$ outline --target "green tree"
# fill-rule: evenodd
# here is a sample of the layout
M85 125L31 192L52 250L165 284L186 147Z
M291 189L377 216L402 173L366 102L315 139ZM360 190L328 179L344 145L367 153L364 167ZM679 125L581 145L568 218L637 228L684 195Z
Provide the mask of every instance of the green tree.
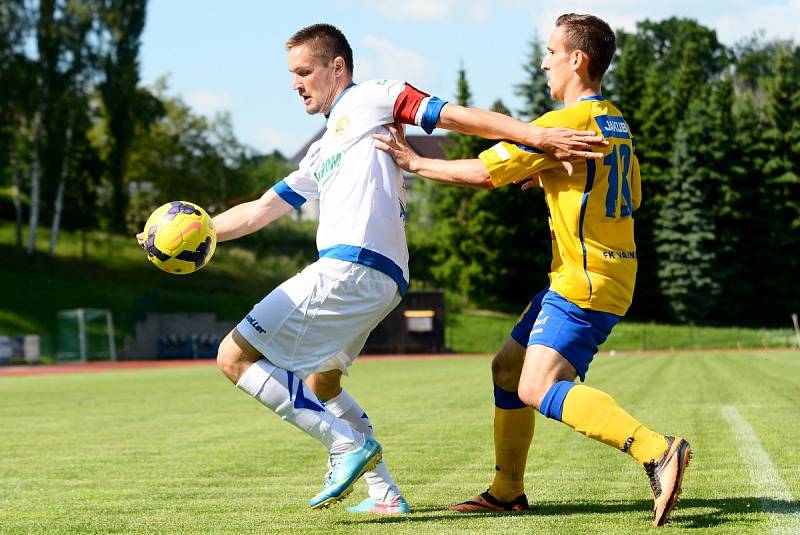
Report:
M149 107L143 103L145 96L138 90L140 40L146 17L146 0L103 0L103 19L110 41L104 55L103 64L105 79L99 86L107 116L110 147L106 160L107 170L112 189L109 224L113 230L124 231L128 204L128 194L126 180L130 150L133 143L137 124L154 118L138 112Z
M472 188L452 187L442 187L433 184L429 189L432 196L432 214L435 225L433 230L438 248L435 252L431 269L434 279L443 286L457 291L466 299L470 290L469 280L472 246L466 242L470 239L469 220L471 214L470 205L472 198L480 192ZM449 160L475 158L487 145L486 141L480 137L451 133L447 136L455 142L444 150ZM459 68L455 98L458 104L464 106L472 106L472 96L463 65Z
M41 199L57 199L59 187L68 171L69 140L75 135L73 120L76 108L86 101L85 90L79 81L91 79L92 63L84 60L90 48L89 36L94 20L94 3L76 0L42 0L38 6L36 22L36 41L37 47L36 70L37 87L36 94L36 109L32 122L33 144L30 178L30 204L28 253L34 252L42 205Z
M648 75L650 65L654 60L653 55L644 40L637 35L619 29L616 33L617 47L617 55L604 79L603 88L603 93L623 110L626 119L633 132L641 132L639 113Z
M136 192L129 211L128 228L138 228L154 207L171 200L184 199L197 202L213 213L248 198L252 198L285 175L287 168L283 157L255 157L235 138L229 114L221 114L210 120L195 114L189 106L179 98L166 96L166 82L159 81L152 98L164 106L165 114L148 126L139 124L132 139L128 170L128 181ZM104 129L102 124L94 137L99 140Z
M712 162L708 162L705 158L713 158L708 127L709 116L702 91L687 109L685 119L677 130L673 151L673 163L664 200L661 204L657 227L655 231L656 249L660 259L659 276L663 294L675 319L684 322L694 323L708 319L713 308L714 301L721 291L721 285L715 276L717 265L715 241L717 230L713 215L709 210L713 196Z
M764 195L770 209L768 230L762 238L770 244L770 249L760 263L765 279L764 294L774 298L772 309L764 312L772 322L785 322L789 314L797 311L800 306L800 288L797 284L796 275L800 270L800 181L800 49L781 47L776 53L772 80L767 89L766 115L768 127L764 133L764 141L767 147L767 155L763 165Z
M765 42L763 31L735 43L733 52L735 59L735 65L737 89L741 92L747 91L753 94L762 94L771 80L777 50L781 45L776 42Z
M96 20L96 5L92 2L70 2L67 7L69 16L63 18L64 30L64 56L69 59L61 77L62 96L58 104L63 131L58 137L60 153L55 154L59 165L54 171L53 182L56 189L52 192L53 204L49 252L50 256L54 256L63 217L65 192L71 175L76 170L73 164L74 148L84 139L90 123L87 116L91 113L89 109L89 96L85 88L86 82L93 77L93 50L88 38Z
M626 83L632 81L631 104L639 103L638 108L631 109L626 101L617 102L627 117L631 116L638 130L634 130L642 173L643 203L636 215L636 239L639 256L639 272L637 276L637 287L630 315L657 319L666 316L669 312L662 296L654 234L674 165L672 150L677 130L683 119L687 104L694 94L710 81L718 79L729 63L729 51L717 41L715 32L691 20L674 18L656 22L647 20L637 23L637 32L624 37L617 69L623 67L621 59L626 58L627 69L634 70L637 63L645 73L643 89L641 80L630 74L615 80L614 89L617 93L626 91ZM615 74L622 75L625 71L621 70Z
M35 66L25 54L25 44L31 38L34 26L33 13L23 0L9 0L0 5L0 148L0 185L11 184L11 193L16 225L15 240L18 247L22 247L23 205L22 194L24 177L27 173L29 154L27 130L35 107Z
M739 96L734 103L734 138L729 169L729 186L726 191L726 197L720 202L720 237L728 244L718 258L718 266L725 271L724 290L718 300L718 317L721 322L737 324L744 322L751 324L766 320L764 313L753 315L753 310L765 311L773 309L772 298L763 286L770 277L765 277L762 268L763 262L770 257L772 245L766 237L770 234L772 210L762 170L769 151L764 139L767 121L763 106L758 104L753 94L749 92Z
M523 119L531 121L553 109L553 100L550 96L546 82L547 78L541 67L543 59L542 46L536 33L529 43L529 51L527 60L523 67L526 80L514 86L514 94L522 98L523 106L517 111Z
M675 319L691 323L724 321L730 312L722 308L727 293L726 286L731 284L738 271L734 261L735 253L742 245L743 235L733 231L740 225L739 214L734 212L736 190L742 185L738 165L733 110L733 82L727 78L712 85L702 86L688 106L674 144L673 165L655 234L659 258L662 289Z
M412 261L419 262L420 253L428 253L433 257L426 266L439 286L455 291L475 305L484 307L517 309L522 305L528 294L538 287L536 279L544 285L551 251L546 208L541 190L522 193L517 185L494 190L486 190L430 185L428 189L432 203L434 225L424 241L412 239L412 244L423 244L418 248L412 247ZM473 158L497 142L470 136L457 136L455 147L447 153L450 158ZM470 105L470 94L463 68L460 72L457 97L460 104ZM499 100L492 105L493 111L509 114L508 108Z

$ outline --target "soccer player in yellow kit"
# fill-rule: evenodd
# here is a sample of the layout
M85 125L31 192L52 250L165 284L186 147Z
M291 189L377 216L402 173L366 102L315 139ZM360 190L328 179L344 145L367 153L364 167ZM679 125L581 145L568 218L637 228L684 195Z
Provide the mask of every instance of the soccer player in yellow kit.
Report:
M530 179L544 188L549 214L553 252L549 286L534 296L492 364L496 408L494 426L496 473L491 487L480 495L452 508L459 511L515 511L529 508L523 482L527 454L534 432L534 408L548 418L558 420L588 437L625 452L645 467L654 495L654 526L664 525L675 506L692 448L685 439L653 432L621 408L609 394L574 382L576 376L583 380L596 351L631 304L637 266L633 216L641 201L641 180L633 139L621 112L601 95L600 84L615 52L615 36L608 24L595 16L570 14L559 17L549 40L542 65L553 97L564 102L565 108L542 115L534 124L600 131L608 143L602 160L576 161L571 175L559 162L533 148L503 141L479 155L479 159L450 161L419 158L405 142L400 131L393 131L396 139L378 135L379 148L390 153L401 167L431 179L447 183L493 188Z

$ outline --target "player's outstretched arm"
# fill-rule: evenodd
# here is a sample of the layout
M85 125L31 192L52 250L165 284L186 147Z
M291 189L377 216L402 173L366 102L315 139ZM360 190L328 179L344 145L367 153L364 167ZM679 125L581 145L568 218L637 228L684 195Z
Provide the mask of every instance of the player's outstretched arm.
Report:
M218 242L230 240L255 232L284 215L292 210L292 206L281 198L271 189L262 195L259 199L237 205L213 218ZM143 233L137 233L136 238L139 246L144 248L145 237Z
M482 161L478 159L452 160L441 160L420 157L408 144L401 128L397 128L392 125L386 125L391 135L381 135L377 134L373 136L376 141L376 148L389 154L402 169L436 181L457 185L485 188L489 189L493 187L490 175Z
M566 128L545 128L521 121L502 114L486 110L464 107L456 104L448 103L442 108L437 126L449 130L490 139L505 139L540 149L561 161L567 161L579 158L597 159L603 157L602 153L591 151L592 146L603 146L608 144L603 137L592 131L579 131Z
M274 221L291 211L293 207L277 195L271 188L258 199L237 205L229 209L213 218L214 225L217 233L217 241L232 240L259 230Z

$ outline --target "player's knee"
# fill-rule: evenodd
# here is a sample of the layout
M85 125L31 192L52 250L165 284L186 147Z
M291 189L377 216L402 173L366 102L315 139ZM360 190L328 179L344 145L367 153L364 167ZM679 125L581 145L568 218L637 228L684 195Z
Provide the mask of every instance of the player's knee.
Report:
M517 390L524 360L524 350L520 347L515 347L511 348L505 347L492 358L491 366L493 381L496 385L505 390L509 391L513 391Z
M229 334L221 341L218 351L216 361L218 369L235 384L239 378L239 365L240 359L237 354L238 347L232 341Z
M492 372L493 382L502 389L509 391L513 391L517 389L520 375L521 367L513 365L499 355L492 360Z
M496 354L493 358L491 362L491 368L492 376L496 384L498 375L502 374L503 370L503 366L502 359L500 354Z

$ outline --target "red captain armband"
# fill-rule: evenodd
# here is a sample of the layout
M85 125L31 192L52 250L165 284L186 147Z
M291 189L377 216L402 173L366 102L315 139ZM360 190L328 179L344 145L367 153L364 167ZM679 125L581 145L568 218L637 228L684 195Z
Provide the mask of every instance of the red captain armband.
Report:
M421 103L424 99L430 96L407 83L405 83L405 87L396 100L393 110L393 118L398 122L411 125L416 124L415 119Z

